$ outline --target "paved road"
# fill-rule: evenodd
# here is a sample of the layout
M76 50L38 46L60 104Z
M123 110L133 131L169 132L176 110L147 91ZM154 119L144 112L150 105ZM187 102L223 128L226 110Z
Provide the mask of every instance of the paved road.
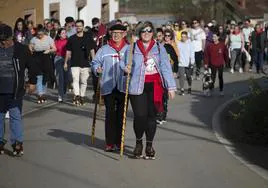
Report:
M127 146L124 158L120 160L118 154L108 153L103 152L104 142L104 126L103 117L100 113L96 131L97 141L95 145L90 145L89 128L91 121L93 105L87 105L86 107L76 108L69 104L55 104L51 101L52 106L41 108L27 99L24 106L26 114L24 119L25 127L25 156L21 158L12 158L6 155L0 157L0 188L71 188L104 188L108 187L115 188L123 187L130 188L144 187L151 188L268 188L268 182L257 175L231 156L217 140L211 129L211 120L216 108L230 98L248 91L248 78L254 74L233 74L225 73L226 78L225 97L219 97L217 93L210 98L206 98L201 95L200 81L194 81L194 92L192 96L178 96L169 104L168 124L159 126L156 138L155 147L157 154L157 160L153 161L135 160L128 157L132 150L135 142L132 126L131 109L130 111L127 126L126 144ZM263 80L259 80L261 84L265 84Z

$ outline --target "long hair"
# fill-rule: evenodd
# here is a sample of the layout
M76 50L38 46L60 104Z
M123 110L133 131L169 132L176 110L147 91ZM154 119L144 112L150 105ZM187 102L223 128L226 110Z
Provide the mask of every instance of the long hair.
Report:
M56 38L55 36L55 40L60 40L61 37L60 36L62 31L67 30L64 28L60 28L57 33Z
M24 19L22 18L18 18L15 23L14 30L14 35L18 30L19 32L18 27L18 23L20 23L21 21L23 28L22 26L22 31L21 32L25 35L27 31L27 27Z

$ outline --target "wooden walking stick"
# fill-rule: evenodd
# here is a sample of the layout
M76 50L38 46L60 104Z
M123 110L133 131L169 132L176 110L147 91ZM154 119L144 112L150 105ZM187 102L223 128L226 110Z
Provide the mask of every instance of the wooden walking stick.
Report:
M124 105L123 122L122 130L121 145L120 150L120 154L121 158L123 156L125 140L125 135L126 123L126 119L128 103L128 94L130 78L131 69L132 69L133 52L134 44L133 39L131 39L131 44L129 54L128 62L127 67L129 68L129 72L127 73L126 88L125 98Z
M101 98L100 87L101 74L100 73L98 79L97 83L96 96L95 100L95 104L93 118L91 133L91 143L94 144L95 140L95 132L96 124L97 112L98 102L100 102L100 100L98 100L98 97Z

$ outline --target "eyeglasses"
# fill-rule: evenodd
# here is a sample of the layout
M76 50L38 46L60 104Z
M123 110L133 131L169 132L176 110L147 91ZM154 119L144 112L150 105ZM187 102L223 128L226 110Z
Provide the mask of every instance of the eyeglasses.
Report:
M171 37L171 35L170 34L166 34L163 36L167 37Z
M125 32L111 32L112 35L120 35L124 33Z
M152 33L154 31L151 29L145 29L140 31L142 32L140 33Z

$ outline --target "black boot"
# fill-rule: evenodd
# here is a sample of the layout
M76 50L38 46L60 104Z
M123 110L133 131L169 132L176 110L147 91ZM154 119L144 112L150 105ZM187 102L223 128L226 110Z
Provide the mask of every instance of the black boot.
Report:
M146 156L145 157L146 160L155 160L155 152L154 148L153 148L151 143L149 144L147 144L145 151Z
M19 157L23 155L24 154L23 147L23 143L21 142L16 141L13 145L12 143L13 153L13 155Z
M136 143L135 150L134 148L133 154L135 158L139 159L143 157L142 153L143 151L143 147L142 140L137 140Z

